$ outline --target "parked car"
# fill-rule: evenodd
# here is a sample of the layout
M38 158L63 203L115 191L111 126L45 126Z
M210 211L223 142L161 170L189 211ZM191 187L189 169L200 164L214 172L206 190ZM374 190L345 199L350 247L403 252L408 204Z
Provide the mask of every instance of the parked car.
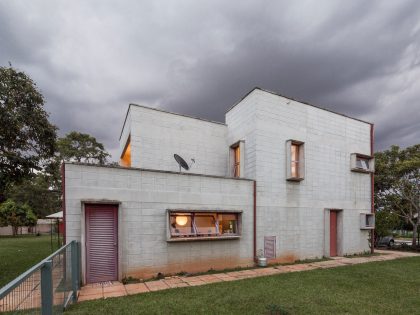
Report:
M385 246L392 247L395 243L393 236L385 236L380 238L377 244L377 246Z

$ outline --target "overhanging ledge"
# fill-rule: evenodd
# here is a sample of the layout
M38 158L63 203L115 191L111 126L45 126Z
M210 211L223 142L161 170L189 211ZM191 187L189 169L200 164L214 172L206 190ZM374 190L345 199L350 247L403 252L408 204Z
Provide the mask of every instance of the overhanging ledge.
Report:
M241 236L237 235L233 236L224 236L204 237L195 237L175 238L171 238L167 239L167 242L171 243L172 242L181 242L200 241L206 241L225 240L236 240L241 238Z

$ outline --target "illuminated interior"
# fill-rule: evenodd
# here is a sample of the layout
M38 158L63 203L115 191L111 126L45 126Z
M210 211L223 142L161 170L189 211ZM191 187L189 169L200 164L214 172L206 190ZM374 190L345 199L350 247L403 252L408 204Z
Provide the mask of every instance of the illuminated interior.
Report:
M237 213L195 212L177 212L170 214L170 230L171 238L192 238L207 237L230 236L239 236L238 227L238 220L239 214Z
M240 149L239 145L233 148L234 158L234 172L233 176L236 177L240 177Z
M120 161L120 165L126 167L131 167L131 151L130 136L129 138L126 145L125 149L121 157Z
M299 145L295 144L292 144L291 147L291 176L297 178L299 177Z

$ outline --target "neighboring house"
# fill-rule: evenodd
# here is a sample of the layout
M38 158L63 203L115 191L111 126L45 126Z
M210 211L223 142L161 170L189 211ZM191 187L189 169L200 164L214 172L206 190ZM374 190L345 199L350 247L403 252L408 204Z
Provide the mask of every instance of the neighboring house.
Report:
M225 124L130 104L120 138L121 167L65 163L64 168L65 221L66 241L76 240L81 242L83 283L122 279L127 276L146 278L160 273L194 272L253 265L257 254L261 252L272 262L358 253L370 250L368 239L374 224L372 201L373 167L373 125L369 123L284 97L256 87L226 113ZM180 154L191 166L190 170L180 172L173 154Z
M18 228L18 234L21 235L32 234L36 234L38 233L43 234L50 233L51 231L52 224L51 220L45 219L38 219L37 221L37 225L33 227L23 226ZM0 236L9 236L13 235L13 227L11 226L3 226L5 227L0 227Z

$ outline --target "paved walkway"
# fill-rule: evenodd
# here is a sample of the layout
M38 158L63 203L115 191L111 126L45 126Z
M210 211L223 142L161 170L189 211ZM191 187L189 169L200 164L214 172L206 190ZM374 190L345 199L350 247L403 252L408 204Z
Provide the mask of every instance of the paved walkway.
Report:
M82 287L79 293L78 302L104 298L116 297L174 288L203 285L211 283L244 279L283 273L304 271L316 269L324 269L370 262L391 260L406 257L420 256L420 254L405 252L382 250L376 250L375 252L381 254L376 256L348 258L349 257L336 257L331 260L310 263L306 263L290 265L282 265L271 267L253 269L213 274L193 276L189 277L181 276L166 277L165 279L140 283L130 284L124 285L119 282L109 282L92 284Z

